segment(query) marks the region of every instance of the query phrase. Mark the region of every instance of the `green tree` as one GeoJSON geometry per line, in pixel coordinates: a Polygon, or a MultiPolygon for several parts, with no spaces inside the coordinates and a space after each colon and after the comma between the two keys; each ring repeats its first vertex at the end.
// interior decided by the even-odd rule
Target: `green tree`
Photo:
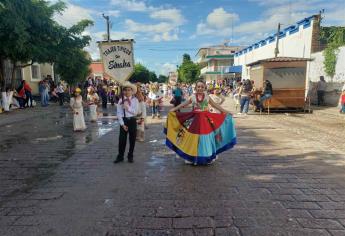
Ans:
{"type": "Polygon", "coordinates": [[[149,81],[152,82],[158,82],[158,78],[155,72],[151,71],[149,71],[149,81]]]}
{"type": "Polygon", "coordinates": [[[158,78],[158,82],[160,83],[164,83],[168,82],[168,77],[164,75],[159,75],[158,78]]]}
{"type": "Polygon", "coordinates": [[[335,69],[337,61],[337,55],[339,51],[339,47],[343,45],[345,45],[345,27],[338,27],[332,26],[330,27],[321,27],[320,36],[320,40],[322,44],[327,44],[327,46],[323,52],[324,58],[324,65],[325,71],[328,76],[333,77],[335,73],[335,69]]]}
{"type": "Polygon", "coordinates": [[[55,31],[56,22],[52,18],[55,13],[59,13],[65,8],[65,4],[60,1],[54,4],[49,5],[47,1],[9,0],[0,0],[1,4],[0,11],[0,78],[4,89],[5,83],[4,66],[5,60],[9,60],[13,64],[12,79],[13,81],[15,68],[28,66],[35,62],[47,62],[52,61],[51,55],[49,52],[49,47],[55,39],[54,35],[58,32],[55,31]],[[25,63],[30,62],[30,64],[22,64],[21,62],[25,63]]]}
{"type": "Polygon", "coordinates": [[[57,74],[61,77],[61,79],[68,83],[70,85],[75,85],[83,81],[90,73],[89,64],[90,66],[91,61],[87,58],[87,54],[84,50],[80,49],[75,49],[70,51],[65,55],[58,58],[56,66],[55,66],[57,74]],[[62,60],[65,58],[67,60],[62,60]]]}
{"type": "Polygon", "coordinates": [[[91,62],[89,58],[89,54],[82,49],[88,45],[91,38],[88,36],[81,36],[82,32],[88,27],[94,23],[88,20],[83,20],[78,23],[70,28],[60,28],[60,38],[59,42],[55,47],[54,53],[55,55],[54,61],[57,74],[59,74],[61,78],[69,84],[74,85],[85,80],[90,71],[89,70],[89,66],[91,62]]]}
{"type": "Polygon", "coordinates": [[[141,64],[135,64],[134,71],[133,75],[131,76],[130,81],[134,83],[138,82],[143,83],[148,83],[149,81],[150,73],[148,69],[144,66],[141,64]]]}
{"type": "Polygon", "coordinates": [[[129,81],[133,83],[139,82],[142,83],[157,82],[158,80],[156,73],[147,69],[144,65],[140,64],[135,64],[134,71],[134,72],[129,81]]]}
{"type": "Polygon", "coordinates": [[[13,83],[15,69],[19,67],[24,67],[29,66],[36,62],[41,63],[56,63],[58,68],[62,68],[61,63],[67,63],[65,59],[72,60],[76,59],[66,56],[79,56],[84,53],[79,51],[89,43],[91,37],[85,36],[81,36],[82,31],[93,22],[86,20],[82,21],[68,29],[60,25],[54,21],[53,16],[62,12],[66,8],[65,4],[61,1],[52,4],[48,1],[38,0],[0,0],[0,81],[3,90],[6,85],[4,71],[4,66],[5,60],[9,60],[13,64],[12,79],[13,83]]]}
{"type": "Polygon", "coordinates": [[[190,55],[186,54],[183,55],[183,60],[181,65],[178,69],[178,76],[180,81],[186,83],[193,83],[197,81],[199,77],[200,73],[200,68],[198,64],[194,63],[191,59],[190,55]]]}

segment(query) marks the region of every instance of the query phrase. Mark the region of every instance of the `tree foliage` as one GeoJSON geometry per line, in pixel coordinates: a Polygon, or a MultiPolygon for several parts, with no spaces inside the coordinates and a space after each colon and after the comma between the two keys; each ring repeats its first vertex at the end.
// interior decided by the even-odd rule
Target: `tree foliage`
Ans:
{"type": "Polygon", "coordinates": [[[133,75],[131,76],[130,81],[134,83],[138,82],[142,83],[157,82],[158,80],[156,73],[152,71],[149,71],[144,65],[140,64],[135,64],[134,71],[133,75]]]}
{"type": "MultiPolygon", "coordinates": [[[[61,65],[69,60],[77,60],[79,63],[71,63],[70,66],[73,64],[80,67],[83,62],[83,67],[90,62],[75,57],[85,54],[81,51],[89,42],[91,37],[80,35],[92,22],[88,20],[84,20],[69,28],[66,28],[58,24],[53,18],[55,14],[59,14],[65,9],[66,5],[61,1],[52,4],[48,1],[40,0],[0,0],[0,81],[5,81],[3,67],[5,60],[9,60],[15,66],[13,67],[12,80],[14,77],[14,70],[19,67],[23,67],[28,66],[35,62],[40,63],[55,63],[57,68],[60,68],[59,72],[65,80],[65,73],[60,70],[65,67],[61,65]]],[[[77,69],[68,67],[71,73],[77,69]]],[[[68,77],[79,77],[75,74],[68,77]]]]}
{"type": "Polygon", "coordinates": [[[89,44],[88,43],[92,39],[88,36],[81,36],[82,32],[89,26],[92,25],[92,22],[88,20],[83,20],[68,29],[64,28],[61,29],[61,37],[59,42],[56,48],[56,57],[55,59],[56,71],[61,77],[65,81],[69,84],[73,85],[84,80],[89,73],[89,66],[91,62],[87,53],[82,49],[89,44]]]}
{"type": "Polygon", "coordinates": [[[159,75],[158,78],[158,82],[161,83],[167,83],[169,78],[168,77],[168,76],[163,75],[159,75]]]}
{"type": "Polygon", "coordinates": [[[324,57],[324,65],[325,71],[328,76],[333,77],[335,73],[335,69],[337,61],[337,56],[339,49],[340,46],[345,45],[345,27],[338,27],[333,26],[329,27],[321,27],[320,38],[321,43],[326,44],[327,44],[327,46],[323,53],[324,57]]]}
{"type": "Polygon", "coordinates": [[[197,81],[199,77],[200,73],[200,66],[192,61],[190,55],[188,54],[184,54],[183,56],[183,60],[181,65],[178,69],[178,77],[181,82],[188,83],[193,83],[197,81]]]}

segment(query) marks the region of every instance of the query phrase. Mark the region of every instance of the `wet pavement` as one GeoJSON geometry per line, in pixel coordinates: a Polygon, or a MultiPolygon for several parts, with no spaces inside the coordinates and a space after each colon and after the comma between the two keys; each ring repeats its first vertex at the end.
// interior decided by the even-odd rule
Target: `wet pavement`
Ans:
{"type": "Polygon", "coordinates": [[[1,117],[0,126],[1,131],[0,142],[0,166],[1,170],[0,175],[0,204],[21,192],[27,192],[35,186],[55,173],[55,169],[63,162],[70,158],[79,150],[81,150],[104,135],[111,131],[117,126],[117,122],[114,118],[114,110],[105,111],[101,116],[97,123],[87,123],[88,128],[86,132],[74,133],[71,121],[72,117],[68,108],[51,105],[50,109],[35,108],[31,110],[27,109],[21,115],[18,110],[13,114],[7,114],[1,117]],[[10,123],[11,115],[14,121],[10,123]],[[28,118],[23,117],[28,114],[28,118]]]}
{"type": "MultiPolygon", "coordinates": [[[[234,149],[226,152],[211,166],[197,167],[187,165],[164,146],[163,120],[149,120],[145,143],[137,143],[134,165],[126,162],[116,165],[112,163],[117,151],[118,126],[112,110],[95,124],[87,123],[88,129],[85,133],[72,133],[72,122],[66,108],[52,107],[44,115],[40,110],[32,119],[8,121],[1,126],[0,146],[0,235],[227,235],[345,235],[345,146],[341,144],[345,137],[344,117],[321,112],[310,114],[283,114],[236,116],[239,143],[234,149]]],[[[229,99],[226,105],[233,108],[229,99]]]]}

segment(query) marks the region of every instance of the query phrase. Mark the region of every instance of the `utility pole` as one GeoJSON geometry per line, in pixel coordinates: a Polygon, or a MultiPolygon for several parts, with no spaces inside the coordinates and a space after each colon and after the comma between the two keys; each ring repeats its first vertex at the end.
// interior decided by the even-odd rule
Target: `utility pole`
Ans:
{"type": "Polygon", "coordinates": [[[233,45],[233,35],[234,27],[233,23],[234,19],[232,17],[231,24],[231,42],[233,45]]]}
{"type": "Polygon", "coordinates": [[[275,55],[275,59],[278,55],[279,53],[279,37],[281,24],[279,22],[278,24],[277,37],[276,42],[276,46],[274,51],[275,55]]]}
{"type": "Polygon", "coordinates": [[[109,16],[105,16],[104,13],[102,15],[105,20],[106,20],[107,28],[107,41],[110,42],[110,21],[109,16]]]}

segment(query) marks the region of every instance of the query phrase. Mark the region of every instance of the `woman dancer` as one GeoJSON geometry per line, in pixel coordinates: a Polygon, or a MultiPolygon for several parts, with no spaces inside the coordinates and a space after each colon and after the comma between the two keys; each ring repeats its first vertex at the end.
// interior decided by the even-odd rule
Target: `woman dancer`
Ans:
{"type": "Polygon", "coordinates": [[[81,90],[82,89],[77,88],[75,89],[74,98],[73,96],[70,100],[70,106],[73,112],[73,123],[74,131],[84,131],[86,128],[83,111],[83,102],[81,94],[80,96],[81,90]]]}
{"type": "Polygon", "coordinates": [[[196,85],[196,92],[183,103],[169,111],[166,128],[167,139],[166,137],[166,145],[189,163],[196,165],[202,165],[209,164],[215,159],[218,154],[231,148],[236,144],[236,133],[233,120],[230,112],[229,112],[213,101],[206,93],[206,84],[202,81],[198,81],[196,85]],[[175,112],[178,110],[189,105],[191,103],[193,108],[192,112],[175,112]],[[208,107],[209,105],[221,112],[220,114],[208,112],[208,107]]]}
{"type": "Polygon", "coordinates": [[[96,122],[97,120],[97,106],[99,102],[99,96],[95,92],[93,87],[90,87],[88,90],[87,101],[89,106],[90,112],[90,121],[92,122],[96,122]]]}
{"type": "Polygon", "coordinates": [[[139,102],[139,113],[137,119],[137,140],[140,142],[144,142],[145,138],[145,122],[147,113],[146,111],[146,107],[145,98],[141,90],[141,86],[138,82],[137,86],[137,90],[136,95],[135,95],[139,102]]]}
{"type": "MultiPolygon", "coordinates": [[[[222,105],[225,100],[224,96],[221,94],[222,90],[221,89],[217,84],[214,90],[214,94],[210,94],[210,98],[217,104],[220,106],[222,105]]],[[[222,113],[217,109],[216,109],[213,107],[209,105],[209,111],[213,113],[222,113]]]]}

